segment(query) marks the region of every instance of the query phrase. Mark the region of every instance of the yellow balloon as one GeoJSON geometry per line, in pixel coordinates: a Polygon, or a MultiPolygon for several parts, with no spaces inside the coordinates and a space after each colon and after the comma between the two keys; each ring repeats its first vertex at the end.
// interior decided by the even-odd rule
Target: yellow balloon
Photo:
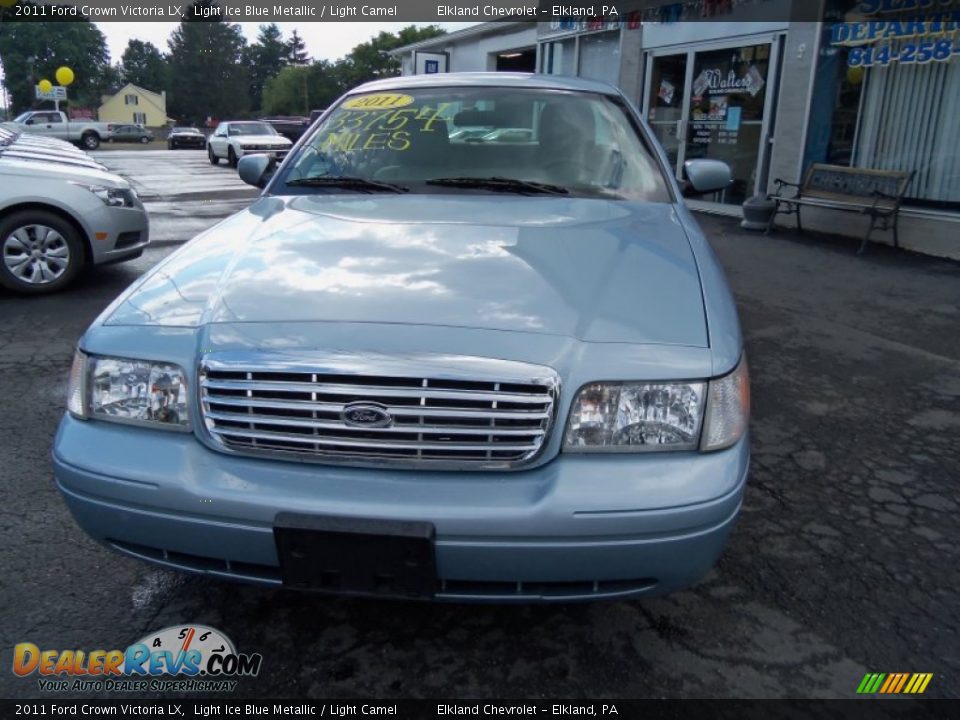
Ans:
{"type": "Polygon", "coordinates": [[[52,90],[53,86],[51,82],[46,79],[42,79],[38,84],[40,91],[44,93],[48,93],[52,90]]]}
{"type": "Polygon", "coordinates": [[[63,66],[56,70],[55,76],[58,83],[63,86],[69,85],[75,80],[75,75],[71,68],[63,66]]]}
{"type": "Polygon", "coordinates": [[[848,83],[855,85],[862,83],[864,76],[864,67],[850,67],[847,71],[846,76],[848,83]]]}

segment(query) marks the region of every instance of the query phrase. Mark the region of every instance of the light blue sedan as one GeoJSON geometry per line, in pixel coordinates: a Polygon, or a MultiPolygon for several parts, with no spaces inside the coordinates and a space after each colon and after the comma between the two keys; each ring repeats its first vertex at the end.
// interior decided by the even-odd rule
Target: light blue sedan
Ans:
{"type": "Polygon", "coordinates": [[[241,159],[240,176],[265,190],[254,204],[189,242],[125,291],[82,336],[71,373],[68,407],[53,450],[56,482],[84,531],[114,550],[163,566],[222,578],[338,593],[475,601],[586,600],[660,594],[695,584],[716,562],[739,513],[748,469],[749,381],[735,306],[720,265],[681,197],[723,190],[731,181],[726,165],[692,160],[678,186],[643,120],[616,89],[594,81],[498,73],[396,78],[360,86],[331,107],[277,169],[265,154],[241,159]],[[524,139],[457,133],[463,127],[528,129],[524,139]]]}

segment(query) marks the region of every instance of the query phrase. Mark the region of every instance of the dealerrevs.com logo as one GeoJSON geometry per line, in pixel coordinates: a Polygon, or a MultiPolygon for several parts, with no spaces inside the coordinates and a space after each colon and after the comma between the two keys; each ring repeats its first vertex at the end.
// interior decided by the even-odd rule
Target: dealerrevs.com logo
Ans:
{"type": "Polygon", "coordinates": [[[261,654],[239,654],[228,637],[214,628],[198,625],[169,627],[147,636],[123,650],[70,650],[43,649],[27,641],[14,647],[13,673],[24,678],[37,674],[39,690],[46,692],[111,692],[176,691],[227,692],[235,690],[239,677],[254,677],[259,673],[262,660],[261,654]]]}

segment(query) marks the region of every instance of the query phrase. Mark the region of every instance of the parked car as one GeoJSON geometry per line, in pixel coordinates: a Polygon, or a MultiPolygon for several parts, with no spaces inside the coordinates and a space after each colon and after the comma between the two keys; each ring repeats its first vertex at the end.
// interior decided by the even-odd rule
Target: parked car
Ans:
{"type": "Polygon", "coordinates": [[[21,133],[17,130],[0,125],[0,157],[15,158],[45,162],[54,162],[105,170],[105,166],[95,161],[84,152],[64,143],[53,144],[53,142],[31,142],[26,134],[21,133]]]}
{"type": "Polygon", "coordinates": [[[11,290],[31,294],[47,293],[63,289],[73,281],[84,266],[128,260],[139,256],[149,241],[149,230],[147,214],[135,191],[125,179],[98,169],[60,162],[39,161],[9,156],[5,151],[0,157],[0,284],[11,290]]]}
{"type": "Polygon", "coordinates": [[[27,132],[67,141],[77,144],[88,150],[97,149],[102,142],[110,139],[111,133],[107,123],[103,123],[84,120],[70,121],[65,113],[61,111],[43,111],[28,111],[16,117],[13,122],[27,132]]]}
{"type": "Polygon", "coordinates": [[[749,384],[736,308],[719,263],[682,197],[729,186],[730,168],[715,161],[690,162],[682,191],[645,123],[624,94],[604,83],[575,78],[493,73],[392,78],[360,86],[343,97],[268,179],[275,160],[259,153],[239,160],[240,178],[265,190],[254,204],[192,240],[135,283],[82,335],[71,373],[68,408],[53,446],[56,482],[83,530],[114,550],[166,567],[270,585],[345,593],[483,601],[582,600],[652,595],[688,586],[706,573],[719,557],[740,509],[748,468],[749,384]],[[508,105],[533,121],[533,145],[449,144],[457,108],[508,105]],[[133,394],[122,380],[133,372],[149,378],[146,392],[133,394]]]}
{"type": "Polygon", "coordinates": [[[172,129],[167,138],[167,145],[168,149],[173,150],[181,148],[193,148],[204,149],[206,146],[206,137],[198,128],[194,127],[177,126],[172,129]]]}
{"type": "Polygon", "coordinates": [[[112,132],[110,142],[137,142],[145,144],[150,142],[154,139],[154,135],[146,128],[142,126],[134,124],[112,124],[111,127],[112,132]]]}
{"type": "Polygon", "coordinates": [[[60,154],[89,158],[89,154],[85,151],[66,141],[29,132],[24,131],[22,127],[12,122],[0,123],[0,132],[5,143],[13,142],[19,145],[28,145],[34,148],[42,149],[60,154]]]}
{"type": "Polygon", "coordinates": [[[226,159],[231,167],[236,167],[238,160],[245,155],[253,153],[265,154],[276,160],[284,157],[292,146],[291,141],[280,135],[270,124],[260,121],[232,121],[220,123],[207,142],[208,159],[215,165],[222,159],[226,159]]]}
{"type": "Polygon", "coordinates": [[[275,117],[267,117],[261,118],[261,121],[269,123],[279,134],[289,139],[292,143],[296,143],[305,133],[309,129],[310,121],[309,117],[293,116],[277,116],[275,117]]]}

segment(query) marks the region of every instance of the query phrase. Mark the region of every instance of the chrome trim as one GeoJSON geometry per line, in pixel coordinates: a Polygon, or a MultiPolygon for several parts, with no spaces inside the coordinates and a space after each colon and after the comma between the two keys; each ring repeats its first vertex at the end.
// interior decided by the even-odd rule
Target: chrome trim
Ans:
{"type": "Polygon", "coordinates": [[[198,370],[198,405],[204,422],[195,424],[202,440],[215,449],[231,454],[365,467],[395,466],[442,470],[506,470],[524,468],[537,460],[546,449],[558,410],[561,385],[559,375],[549,367],[514,361],[453,355],[394,356],[316,351],[293,353],[223,351],[202,356],[198,370]],[[393,421],[382,427],[357,427],[344,422],[342,412],[358,404],[379,406],[393,421]]]}

